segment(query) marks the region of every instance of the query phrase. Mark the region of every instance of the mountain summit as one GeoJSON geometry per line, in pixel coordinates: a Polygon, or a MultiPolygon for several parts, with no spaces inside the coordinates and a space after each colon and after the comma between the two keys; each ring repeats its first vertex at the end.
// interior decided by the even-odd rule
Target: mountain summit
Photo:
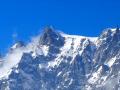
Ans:
{"type": "Polygon", "coordinates": [[[52,45],[59,46],[63,46],[64,42],[64,38],[62,37],[61,37],[60,33],[56,32],[52,27],[46,27],[40,37],[40,43],[43,45],[52,45]]]}
{"type": "Polygon", "coordinates": [[[56,30],[50,27],[46,27],[40,35],[33,38],[31,42],[26,45],[24,45],[21,43],[17,43],[11,48],[13,49],[12,53],[9,52],[5,57],[1,58],[0,69],[0,90],[119,90],[120,88],[120,36],[120,32],[119,28],[112,29],[112,28],[105,29],[100,36],[96,37],[88,37],[84,36],[70,35],[56,31],[56,30]]]}

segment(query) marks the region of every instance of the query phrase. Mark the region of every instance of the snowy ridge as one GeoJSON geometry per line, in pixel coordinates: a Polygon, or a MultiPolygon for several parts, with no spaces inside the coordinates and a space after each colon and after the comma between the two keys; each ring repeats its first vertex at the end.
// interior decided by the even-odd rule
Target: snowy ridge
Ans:
{"type": "MultiPolygon", "coordinates": [[[[32,38],[32,42],[28,43],[29,44],[23,47],[20,47],[20,43],[18,43],[14,44],[11,48],[13,49],[12,53],[8,53],[3,59],[5,59],[0,61],[5,61],[2,64],[1,68],[0,69],[0,78],[5,77],[3,76],[8,76],[10,73],[11,69],[17,65],[20,61],[21,57],[22,57],[23,53],[28,53],[32,52],[32,54],[33,58],[34,58],[39,55],[42,55],[47,56],[48,50],[49,50],[49,46],[43,45],[39,45],[39,40],[40,36],[39,36],[32,38]]],[[[48,68],[50,67],[54,67],[55,65],[59,65],[62,60],[62,58],[60,62],[60,60],[61,56],[65,56],[64,55],[68,57],[69,56],[75,55],[73,57],[73,58],[70,63],[71,63],[75,60],[74,59],[78,53],[81,54],[84,49],[85,45],[84,45],[87,41],[88,40],[92,41],[94,44],[97,39],[97,37],[89,37],[81,36],[73,35],[69,35],[64,33],[60,33],[64,38],[65,36],[65,44],[61,49],[62,52],[59,54],[58,54],[56,59],[50,62],[48,62],[48,68]],[[83,39],[85,39],[84,43],[85,42],[82,46],[80,44],[83,39]],[[72,46],[74,50],[72,50],[71,52],[72,46]],[[81,46],[82,48],[80,51],[81,46]]]]}
{"type": "Polygon", "coordinates": [[[95,43],[97,41],[98,37],[89,37],[76,35],[72,35],[66,34],[62,32],[61,31],[61,35],[64,37],[69,38],[74,38],[79,39],[83,38],[81,39],[86,38],[90,40],[90,41],[95,43]]]}
{"type": "MultiPolygon", "coordinates": [[[[120,72],[119,67],[120,63],[119,58],[120,53],[119,46],[119,40],[120,38],[119,29],[112,29],[110,28],[105,30],[100,36],[101,37],[90,37],[74,35],[69,35],[64,33],[51,30],[51,28],[46,28],[49,30],[44,31],[44,33],[35,37],[32,38],[31,42],[30,42],[26,45],[23,44],[23,42],[18,42],[11,47],[9,52],[5,57],[1,58],[0,69],[0,89],[4,90],[9,87],[9,90],[17,90],[20,85],[21,90],[23,89],[30,90],[39,90],[37,89],[46,90],[108,90],[109,82],[108,84],[109,80],[112,83],[117,78],[118,80],[120,76],[118,72],[120,72]],[[111,47],[112,44],[115,47],[111,47]],[[25,83],[28,86],[24,86],[25,83]]],[[[116,86],[119,82],[114,83],[114,87],[118,88],[118,86],[116,86]]]]}
{"type": "Polygon", "coordinates": [[[70,64],[74,63],[74,60],[77,55],[81,55],[86,46],[88,42],[88,40],[89,40],[94,43],[96,42],[97,38],[98,37],[90,37],[80,36],[74,35],[70,35],[63,33],[61,33],[62,37],[66,38],[65,39],[65,43],[64,46],[60,49],[61,51],[61,53],[56,56],[58,57],[54,60],[50,62],[48,62],[48,67],[50,67],[59,66],[59,64],[62,63],[60,62],[64,60],[60,58],[63,56],[64,57],[68,57],[72,56],[72,61],[71,59],[70,64]]]}

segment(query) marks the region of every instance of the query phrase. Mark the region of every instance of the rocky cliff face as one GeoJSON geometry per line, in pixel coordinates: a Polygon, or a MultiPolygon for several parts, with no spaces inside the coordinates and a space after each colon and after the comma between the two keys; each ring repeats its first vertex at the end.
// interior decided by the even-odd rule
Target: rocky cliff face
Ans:
{"type": "Polygon", "coordinates": [[[108,29],[101,34],[97,41],[97,48],[95,52],[93,60],[94,60],[95,64],[94,64],[95,66],[93,71],[89,79],[88,78],[88,82],[90,83],[90,86],[92,86],[93,90],[118,90],[120,89],[119,86],[119,75],[120,71],[119,66],[120,63],[119,62],[120,56],[119,58],[120,52],[120,33],[119,28],[115,29],[108,29]]]}
{"type": "Polygon", "coordinates": [[[9,52],[7,56],[6,54],[5,60],[6,59],[1,66],[0,71],[0,90],[118,90],[119,88],[119,80],[120,74],[119,76],[120,60],[120,33],[119,28],[115,29],[107,29],[98,37],[89,37],[70,35],[55,31],[53,28],[47,27],[43,32],[42,34],[34,38],[29,44],[25,45],[24,44],[20,42],[15,44],[12,48],[12,52],[9,52]]]}

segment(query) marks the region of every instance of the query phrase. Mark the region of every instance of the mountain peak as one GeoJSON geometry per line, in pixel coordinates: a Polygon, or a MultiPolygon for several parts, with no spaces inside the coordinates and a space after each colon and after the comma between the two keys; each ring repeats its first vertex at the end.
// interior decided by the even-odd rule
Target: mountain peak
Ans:
{"type": "Polygon", "coordinates": [[[40,37],[40,42],[39,40],[40,44],[45,45],[49,45],[62,46],[64,43],[64,39],[60,34],[59,32],[55,31],[55,29],[54,28],[50,26],[51,27],[45,27],[43,31],[43,32],[40,37]]]}
{"type": "Polygon", "coordinates": [[[62,33],[58,32],[53,28],[51,27],[47,27],[43,30],[42,34],[34,38],[33,37],[33,41],[24,46],[24,43],[20,41],[15,44],[12,48],[13,52],[8,54],[4,57],[0,59],[5,61],[1,62],[0,63],[0,90],[7,90],[5,89],[14,90],[18,90],[19,88],[23,90],[40,90],[38,89],[45,90],[111,90],[115,87],[115,90],[119,90],[120,82],[120,73],[119,75],[120,69],[120,41],[119,43],[120,38],[120,34],[119,29],[118,27],[114,29],[110,28],[105,30],[100,36],[101,37],[90,37],[74,35],[68,35],[61,32],[62,33]],[[109,83],[113,84],[114,81],[116,83],[114,85],[109,85],[108,81],[109,83]],[[108,88],[108,85],[113,87],[108,88]]]}
{"type": "Polygon", "coordinates": [[[49,33],[54,32],[54,28],[51,26],[47,26],[45,27],[43,32],[45,33],[49,33]]]}
{"type": "Polygon", "coordinates": [[[15,49],[21,47],[25,46],[24,45],[24,42],[23,41],[19,41],[15,43],[11,48],[11,49],[15,49]]]}

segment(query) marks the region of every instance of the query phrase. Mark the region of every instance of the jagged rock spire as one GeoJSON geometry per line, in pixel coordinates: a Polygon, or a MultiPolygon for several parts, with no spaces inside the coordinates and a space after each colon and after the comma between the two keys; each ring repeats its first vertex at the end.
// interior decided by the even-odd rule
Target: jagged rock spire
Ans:
{"type": "Polygon", "coordinates": [[[52,28],[54,27],[49,26],[51,27],[48,26],[44,28],[43,32],[40,37],[40,44],[46,45],[50,45],[61,46],[64,44],[64,38],[56,31],[54,31],[56,30],[52,28]]]}

